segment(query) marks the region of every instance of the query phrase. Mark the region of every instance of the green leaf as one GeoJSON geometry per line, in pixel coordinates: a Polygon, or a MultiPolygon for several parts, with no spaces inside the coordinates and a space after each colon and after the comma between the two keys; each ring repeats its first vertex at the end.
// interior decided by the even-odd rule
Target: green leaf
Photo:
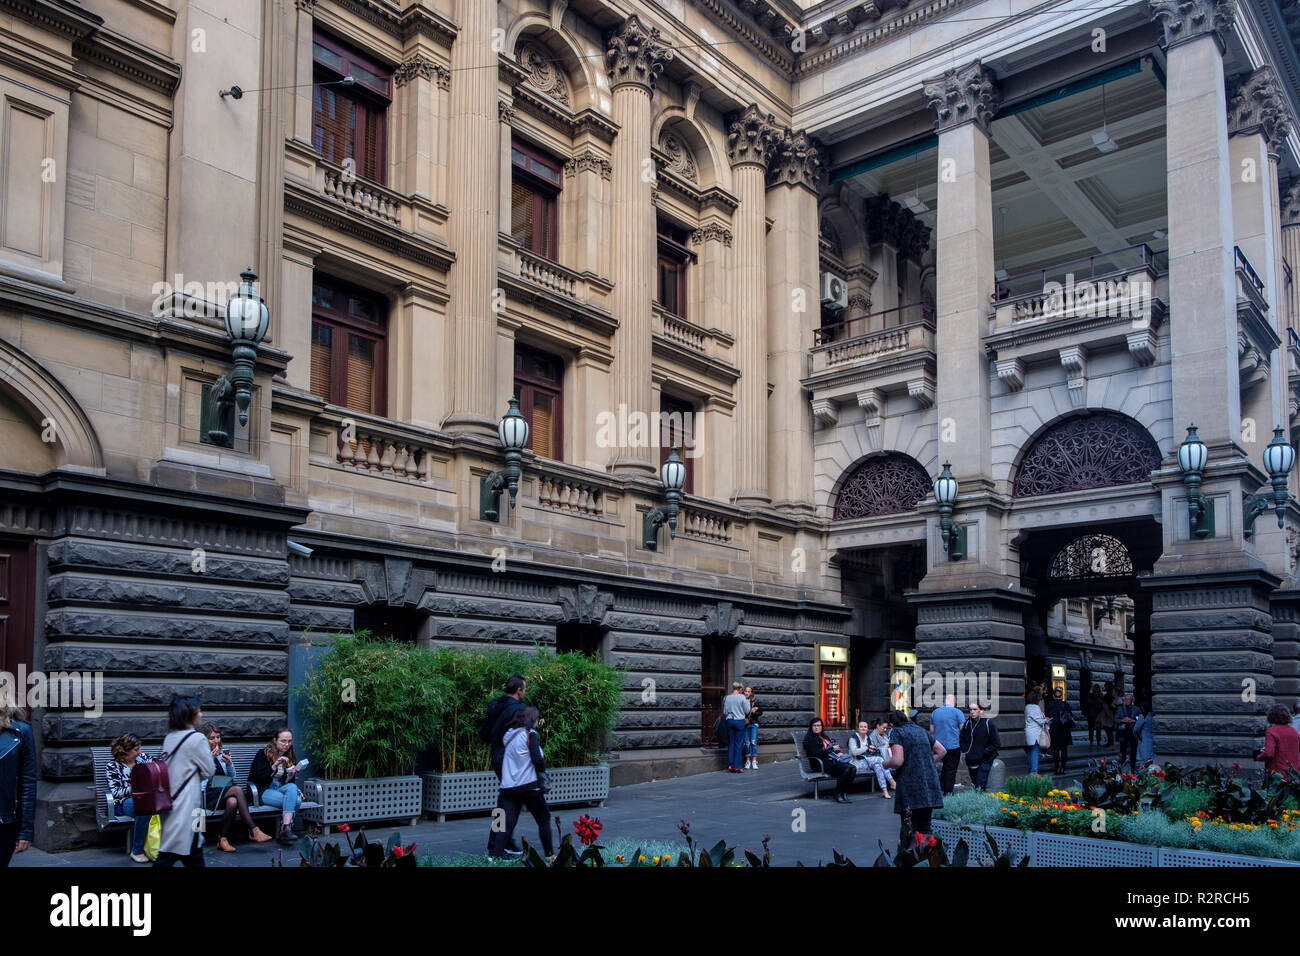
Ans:
{"type": "Polygon", "coordinates": [[[965,868],[968,862],[970,849],[964,838],[960,838],[954,851],[951,866],[965,868]]]}
{"type": "Polygon", "coordinates": [[[526,838],[521,838],[523,849],[523,864],[528,867],[541,868],[547,868],[547,862],[527,840],[526,838]]]}
{"type": "Polygon", "coordinates": [[[712,868],[714,865],[710,854],[705,852],[700,852],[697,864],[698,868],[712,868]]]}
{"type": "Polygon", "coordinates": [[[748,866],[753,867],[762,867],[764,862],[755,854],[747,849],[744,852],[745,858],[748,866]]]}

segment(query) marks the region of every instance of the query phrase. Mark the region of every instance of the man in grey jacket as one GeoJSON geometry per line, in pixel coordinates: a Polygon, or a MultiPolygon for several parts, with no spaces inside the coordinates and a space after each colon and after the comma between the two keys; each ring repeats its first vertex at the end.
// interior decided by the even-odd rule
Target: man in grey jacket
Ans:
{"type": "Polygon", "coordinates": [[[727,722],[729,729],[728,756],[728,772],[744,773],[741,766],[743,759],[742,755],[745,720],[750,711],[750,700],[744,696],[742,683],[736,680],[732,685],[732,693],[723,699],[723,715],[727,722]]]}

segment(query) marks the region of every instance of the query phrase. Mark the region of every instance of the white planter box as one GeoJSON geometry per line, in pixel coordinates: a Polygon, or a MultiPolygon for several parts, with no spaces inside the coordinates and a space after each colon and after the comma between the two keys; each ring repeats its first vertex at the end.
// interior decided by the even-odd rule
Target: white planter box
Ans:
{"type": "Polygon", "coordinates": [[[320,805],[303,809],[300,814],[310,822],[326,827],[343,823],[352,824],[383,820],[406,819],[415,824],[421,815],[420,777],[412,775],[369,779],[324,780],[314,779],[305,781],[301,788],[305,799],[320,805]]]}
{"type": "Polygon", "coordinates": [[[985,830],[995,838],[1001,851],[1010,844],[1014,861],[1027,852],[1030,857],[1030,866],[1118,867],[1188,867],[1296,867],[1300,863],[1287,860],[1207,851],[1157,847],[1112,840],[972,825],[962,825],[935,819],[932,825],[934,835],[942,841],[950,856],[960,838],[964,837],[970,849],[969,862],[977,866],[993,859],[983,835],[985,830]]]}
{"type": "MultiPolygon", "coordinates": [[[[443,822],[447,814],[490,810],[496,807],[500,784],[493,771],[449,774],[427,773],[423,775],[423,812],[437,816],[438,822],[443,822]]],[[[548,806],[554,806],[586,803],[602,806],[609,793],[609,765],[599,765],[554,768],[549,770],[551,789],[546,795],[548,806]]]]}

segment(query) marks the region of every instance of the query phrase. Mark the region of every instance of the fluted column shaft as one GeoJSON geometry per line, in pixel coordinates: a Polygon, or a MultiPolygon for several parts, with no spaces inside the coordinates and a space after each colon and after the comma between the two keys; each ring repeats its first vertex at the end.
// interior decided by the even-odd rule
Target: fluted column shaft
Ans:
{"type": "Polygon", "coordinates": [[[493,292],[496,286],[497,232],[499,216],[499,123],[497,101],[498,74],[492,32],[497,25],[497,4],[473,0],[463,0],[459,5],[460,32],[452,49],[451,117],[450,122],[452,148],[449,163],[449,187],[452,203],[448,232],[457,257],[450,274],[449,331],[445,380],[451,383],[446,428],[493,433],[508,396],[496,394],[496,315],[493,309],[493,292]]]}

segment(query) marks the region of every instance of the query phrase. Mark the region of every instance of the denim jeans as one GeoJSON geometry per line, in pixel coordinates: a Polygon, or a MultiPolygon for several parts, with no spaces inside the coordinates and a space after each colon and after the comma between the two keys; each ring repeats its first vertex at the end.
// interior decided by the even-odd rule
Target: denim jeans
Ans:
{"type": "Polygon", "coordinates": [[[1036,774],[1038,770],[1040,748],[1035,744],[1026,747],[1029,769],[1029,774],[1036,774]]]}
{"type": "Polygon", "coordinates": [[[728,753],[728,767],[740,769],[743,762],[742,754],[745,726],[743,718],[726,720],[730,730],[728,753]]]}
{"type": "Polygon", "coordinates": [[[873,773],[880,788],[884,790],[893,779],[891,770],[883,767],[884,759],[878,756],[869,756],[860,758],[854,764],[860,773],[873,773]]]}
{"type": "Polygon", "coordinates": [[[134,825],[132,847],[132,854],[138,855],[143,854],[151,815],[135,816],[134,810],[133,799],[129,797],[122,802],[121,815],[134,817],[134,825]]]}
{"type": "Polygon", "coordinates": [[[261,792],[261,802],[265,805],[279,808],[286,813],[295,813],[302,802],[300,794],[296,784],[280,784],[273,781],[269,788],[261,792]]]}
{"type": "Polygon", "coordinates": [[[747,724],[744,729],[744,741],[743,756],[747,758],[757,756],[757,744],[759,724],[747,724]]]}
{"type": "Polygon", "coordinates": [[[987,786],[987,782],[991,768],[991,761],[987,763],[974,765],[968,764],[968,769],[972,780],[972,784],[975,789],[983,791],[987,786]]]}

